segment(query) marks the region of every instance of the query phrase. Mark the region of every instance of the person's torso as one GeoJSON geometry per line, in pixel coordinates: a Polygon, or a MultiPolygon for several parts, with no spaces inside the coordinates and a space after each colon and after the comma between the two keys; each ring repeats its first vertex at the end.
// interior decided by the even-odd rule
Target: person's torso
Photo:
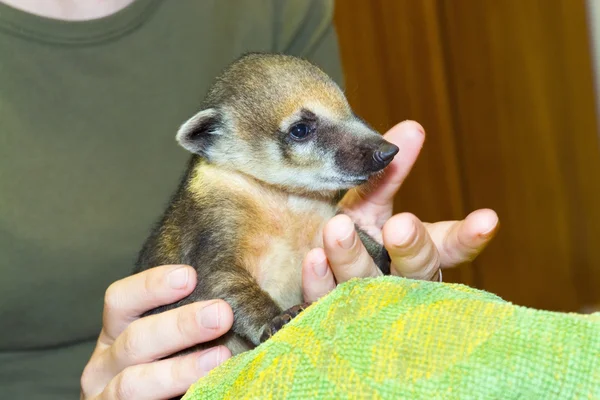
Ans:
{"type": "Polygon", "coordinates": [[[175,1],[139,0],[120,12],[100,20],[78,23],[64,23],[18,12],[0,4],[0,322],[0,374],[27,369],[31,364],[20,364],[13,359],[15,354],[94,340],[100,330],[104,293],[109,284],[131,273],[136,256],[152,225],[163,211],[184,170],[189,154],[177,145],[174,134],[181,123],[198,111],[206,89],[223,67],[246,51],[282,51],[277,34],[274,13],[279,5],[271,0],[179,0],[175,1]]]}
{"type": "Polygon", "coordinates": [[[98,32],[55,41],[51,37],[21,40],[10,35],[0,35],[0,183],[0,264],[2,268],[0,314],[2,325],[11,329],[0,329],[0,351],[60,344],[69,330],[71,340],[89,337],[98,326],[104,291],[111,282],[130,273],[136,254],[152,224],[159,216],[183,171],[188,154],[174,142],[178,125],[198,111],[204,92],[220,69],[246,49],[271,50],[272,25],[264,14],[270,1],[251,0],[253,7],[232,7],[228,1],[191,1],[133,3],[127,19],[117,19],[120,13],[109,17],[98,32]],[[110,38],[104,38],[110,31],[124,30],[110,38]],[[81,45],[72,44],[77,40],[89,42],[81,45]]]}

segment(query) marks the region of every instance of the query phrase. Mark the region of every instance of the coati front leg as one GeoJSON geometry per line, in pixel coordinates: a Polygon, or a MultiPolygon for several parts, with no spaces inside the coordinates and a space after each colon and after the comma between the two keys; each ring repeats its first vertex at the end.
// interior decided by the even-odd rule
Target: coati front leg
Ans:
{"type": "Polygon", "coordinates": [[[243,266],[232,263],[226,265],[222,264],[215,268],[202,268],[198,270],[198,284],[194,291],[186,300],[190,302],[208,299],[220,298],[229,304],[233,312],[233,323],[231,331],[255,346],[260,344],[280,328],[277,323],[278,319],[285,319],[290,312],[288,310],[282,311],[268,293],[263,290],[255,279],[243,266]]]}
{"type": "Polygon", "coordinates": [[[182,350],[168,357],[187,354],[191,352],[205,349],[218,345],[226,345],[234,355],[240,352],[261,344],[277,332],[286,324],[309,305],[303,304],[282,311],[268,293],[263,290],[255,279],[244,267],[233,262],[207,263],[198,264],[187,260],[183,263],[193,266],[198,274],[197,284],[193,292],[184,298],[174,303],[157,307],[143,314],[144,316],[157,314],[189,304],[202,301],[221,299],[228,303],[233,312],[233,322],[231,330],[223,336],[214,340],[196,345],[191,348],[182,350]],[[201,265],[200,269],[194,265],[201,265]]]}
{"type": "MultiPolygon", "coordinates": [[[[218,255],[210,252],[211,246],[198,246],[197,251],[191,251],[199,257],[183,257],[182,263],[193,266],[198,274],[197,285],[192,293],[185,298],[173,304],[158,307],[144,314],[146,315],[155,314],[198,301],[210,300],[218,298],[227,302],[232,309],[234,317],[233,324],[231,331],[223,337],[197,346],[193,349],[189,349],[183,353],[196,349],[201,349],[228,342],[233,336],[237,336],[255,346],[259,345],[276,333],[306,308],[311,303],[302,303],[283,311],[239,261],[235,256],[222,254],[218,255]]],[[[390,258],[385,248],[356,225],[356,230],[364,246],[380,270],[385,274],[390,274],[390,258]]],[[[155,265],[147,260],[148,265],[155,265]]]]}
{"type": "Polygon", "coordinates": [[[234,317],[233,324],[231,331],[249,341],[256,346],[267,340],[307,307],[310,303],[303,303],[282,311],[269,294],[263,290],[252,276],[242,267],[234,267],[228,270],[222,269],[208,276],[198,278],[202,282],[201,293],[208,293],[208,297],[222,299],[228,303],[232,309],[234,317]]]}
{"type": "Polygon", "coordinates": [[[267,340],[285,326],[289,322],[298,315],[312,303],[306,302],[301,304],[291,307],[283,312],[272,320],[270,324],[263,332],[261,339],[261,343],[267,340]]]}
{"type": "Polygon", "coordinates": [[[374,261],[377,266],[382,272],[385,275],[389,275],[391,271],[391,260],[388,252],[384,245],[378,242],[374,239],[357,225],[355,223],[355,229],[364,246],[371,257],[374,261]]]}

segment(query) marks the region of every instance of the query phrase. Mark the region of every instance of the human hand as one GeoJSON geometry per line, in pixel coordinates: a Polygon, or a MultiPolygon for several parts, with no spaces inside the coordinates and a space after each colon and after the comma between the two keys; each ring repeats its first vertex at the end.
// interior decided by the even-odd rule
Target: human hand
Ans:
{"type": "Polygon", "coordinates": [[[302,268],[304,297],[307,302],[314,301],[331,291],[338,284],[355,277],[370,277],[382,275],[360,240],[352,240],[355,234],[354,222],[378,242],[384,244],[391,258],[391,274],[415,279],[436,280],[439,268],[450,268],[473,260],[485,248],[497,230],[498,218],[493,210],[483,209],[472,212],[464,220],[424,223],[411,213],[403,213],[392,216],[393,208],[393,199],[415,162],[424,142],[425,134],[423,128],[416,122],[406,121],[396,125],[384,135],[385,139],[399,146],[400,152],[386,169],[382,178],[370,186],[363,186],[350,190],[340,203],[345,215],[339,215],[329,220],[324,229],[324,248],[312,249],[305,257],[302,268]],[[354,244],[347,250],[339,245],[344,238],[354,244]]]}
{"type": "Polygon", "coordinates": [[[156,267],[125,278],[112,284],[106,291],[103,315],[103,326],[94,351],[81,376],[81,399],[165,399],[183,395],[190,385],[230,357],[231,353],[226,347],[220,346],[171,358],[161,359],[177,352],[219,337],[232,328],[233,314],[229,305],[221,300],[197,302],[161,313],[140,318],[143,313],[159,306],[175,302],[190,294],[196,285],[196,273],[190,266],[175,266],[156,267]]]}

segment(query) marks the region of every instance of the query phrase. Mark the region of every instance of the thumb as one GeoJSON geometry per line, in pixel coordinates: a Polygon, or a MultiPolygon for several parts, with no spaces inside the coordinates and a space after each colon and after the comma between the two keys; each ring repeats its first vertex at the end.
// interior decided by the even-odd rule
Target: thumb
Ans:
{"type": "Polygon", "coordinates": [[[345,199],[342,202],[343,207],[347,209],[353,209],[372,206],[379,207],[387,207],[391,206],[393,199],[415,163],[425,140],[425,133],[423,127],[415,121],[404,121],[391,128],[384,136],[385,139],[399,147],[399,151],[390,164],[384,171],[382,177],[374,182],[370,185],[364,185],[349,192],[345,199]]]}

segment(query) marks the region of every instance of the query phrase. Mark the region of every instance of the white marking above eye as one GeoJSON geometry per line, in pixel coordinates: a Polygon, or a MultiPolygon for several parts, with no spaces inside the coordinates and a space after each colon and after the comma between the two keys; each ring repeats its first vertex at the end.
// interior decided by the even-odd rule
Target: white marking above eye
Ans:
{"type": "Polygon", "coordinates": [[[302,104],[296,111],[287,117],[282,120],[280,124],[280,129],[282,132],[286,132],[295,124],[302,120],[302,110],[307,110],[311,112],[317,116],[317,118],[335,122],[339,122],[340,118],[339,114],[335,112],[330,108],[323,104],[318,102],[308,102],[302,104]]]}
{"type": "MultiPolygon", "coordinates": [[[[343,118],[345,118],[345,116],[334,110],[326,105],[319,102],[308,102],[304,104],[304,107],[312,112],[317,115],[332,121],[338,121],[343,118]]],[[[350,115],[350,110],[348,105],[348,115],[350,115]]]]}
{"type": "Polygon", "coordinates": [[[298,111],[293,114],[282,120],[279,127],[282,132],[288,132],[291,127],[302,120],[300,113],[302,112],[298,111]]]}

